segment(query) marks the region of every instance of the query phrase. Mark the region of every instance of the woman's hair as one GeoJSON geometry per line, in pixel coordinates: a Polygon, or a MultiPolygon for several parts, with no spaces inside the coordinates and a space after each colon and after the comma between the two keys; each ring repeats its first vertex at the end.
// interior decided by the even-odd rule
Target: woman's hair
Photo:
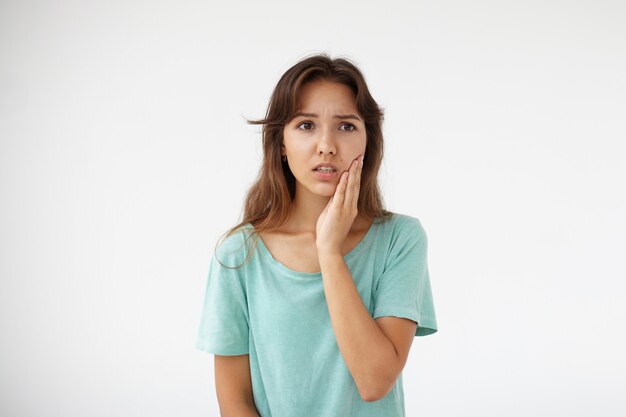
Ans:
{"type": "Polygon", "coordinates": [[[383,156],[383,140],[382,127],[384,112],[370,94],[364,76],[356,66],[348,60],[343,58],[332,59],[326,54],[316,54],[301,60],[286,71],[279,80],[273,92],[264,119],[246,121],[250,124],[258,124],[262,126],[263,162],[256,180],[249,189],[245,198],[243,218],[240,223],[228,230],[225,237],[232,235],[241,227],[249,223],[254,227],[248,238],[260,232],[274,230],[282,225],[287,220],[291,203],[295,195],[295,178],[287,163],[282,161],[281,152],[284,128],[293,118],[298,109],[302,88],[308,82],[322,80],[340,83],[349,87],[355,95],[357,110],[364,120],[366,133],[366,147],[361,176],[361,182],[357,208],[359,214],[368,217],[388,219],[393,213],[385,211],[377,179],[383,156]]]}

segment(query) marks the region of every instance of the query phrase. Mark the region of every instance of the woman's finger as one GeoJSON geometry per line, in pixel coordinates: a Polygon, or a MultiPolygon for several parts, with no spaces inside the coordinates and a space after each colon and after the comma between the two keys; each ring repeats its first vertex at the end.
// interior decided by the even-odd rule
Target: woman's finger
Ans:
{"type": "Polygon", "coordinates": [[[338,184],[335,192],[333,197],[333,201],[338,205],[341,206],[343,205],[346,191],[346,185],[348,182],[348,178],[349,171],[345,171],[342,175],[338,184]]]}
{"type": "Polygon", "coordinates": [[[358,209],[358,202],[360,191],[361,181],[361,177],[363,165],[362,159],[363,157],[362,155],[358,160],[358,166],[356,170],[355,181],[355,190],[353,196],[353,204],[355,209],[358,209]]]}
{"type": "Polygon", "coordinates": [[[358,179],[358,160],[353,160],[353,161],[349,169],[350,175],[350,182],[349,180],[348,188],[344,202],[344,208],[347,210],[351,210],[354,203],[354,197],[357,192],[358,194],[358,188],[359,184],[358,179]]]}

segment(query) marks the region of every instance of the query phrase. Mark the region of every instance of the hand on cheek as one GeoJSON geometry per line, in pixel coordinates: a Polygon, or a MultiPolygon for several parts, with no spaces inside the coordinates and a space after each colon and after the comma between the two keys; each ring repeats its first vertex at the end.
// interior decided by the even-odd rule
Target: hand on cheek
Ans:
{"type": "Polygon", "coordinates": [[[319,254],[337,253],[341,254],[342,245],[358,213],[358,201],[362,168],[363,164],[363,155],[359,155],[356,159],[352,161],[350,168],[341,175],[339,182],[333,195],[325,208],[318,218],[316,229],[316,243],[319,254]]]}

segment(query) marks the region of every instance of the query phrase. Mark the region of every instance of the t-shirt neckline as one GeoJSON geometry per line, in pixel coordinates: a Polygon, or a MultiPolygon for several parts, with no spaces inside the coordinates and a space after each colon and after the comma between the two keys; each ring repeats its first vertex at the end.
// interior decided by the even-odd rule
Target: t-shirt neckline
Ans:
{"type": "MultiPolygon", "coordinates": [[[[300,278],[316,278],[321,277],[321,271],[312,273],[293,270],[282,263],[275,259],[258,234],[256,232],[258,244],[259,246],[264,258],[274,267],[287,275],[300,278]]],[[[377,219],[374,219],[363,238],[343,257],[346,262],[349,262],[353,257],[357,255],[371,238],[371,236],[378,224],[377,219]]],[[[247,223],[248,227],[254,229],[251,223],[247,223]]]]}

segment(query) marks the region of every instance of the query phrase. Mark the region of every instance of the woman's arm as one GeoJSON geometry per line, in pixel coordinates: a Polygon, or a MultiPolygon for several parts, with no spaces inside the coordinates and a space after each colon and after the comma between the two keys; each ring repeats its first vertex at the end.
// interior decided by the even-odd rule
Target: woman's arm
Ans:
{"type": "Polygon", "coordinates": [[[340,250],[358,212],[357,208],[363,157],[362,155],[353,162],[348,173],[343,174],[334,194],[318,219],[316,243],[325,293],[332,325],[340,351],[364,401],[376,401],[384,397],[393,387],[406,362],[417,324],[410,320],[394,317],[381,317],[378,322],[372,319],[362,300],[340,250]]]}
{"type": "Polygon", "coordinates": [[[229,408],[228,411],[225,411],[220,408],[220,417],[260,417],[255,407],[249,405],[241,404],[239,405],[235,405],[229,408]]]}
{"type": "Polygon", "coordinates": [[[324,289],[332,325],[340,351],[364,401],[376,401],[382,398],[391,390],[406,362],[416,326],[413,321],[396,318],[394,334],[400,349],[396,348],[367,310],[359,294],[350,272],[340,252],[339,254],[323,254],[319,256],[324,289]]]}
{"type": "Polygon", "coordinates": [[[221,417],[260,417],[256,409],[253,397],[249,361],[249,354],[231,356],[215,355],[214,360],[215,382],[221,417]]]}

